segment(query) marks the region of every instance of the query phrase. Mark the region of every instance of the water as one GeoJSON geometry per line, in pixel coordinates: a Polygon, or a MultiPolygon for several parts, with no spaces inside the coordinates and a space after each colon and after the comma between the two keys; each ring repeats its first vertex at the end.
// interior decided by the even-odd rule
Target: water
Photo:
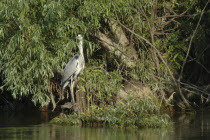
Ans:
{"type": "Polygon", "coordinates": [[[210,139],[210,111],[205,111],[197,114],[198,115],[190,116],[186,115],[177,117],[174,124],[172,128],[156,129],[151,129],[129,130],[118,129],[104,128],[97,128],[77,127],[67,126],[53,125],[48,123],[48,118],[49,118],[47,113],[40,114],[40,113],[31,113],[6,114],[0,113],[0,140],[197,140],[197,139],[201,140],[205,140],[210,139]]]}

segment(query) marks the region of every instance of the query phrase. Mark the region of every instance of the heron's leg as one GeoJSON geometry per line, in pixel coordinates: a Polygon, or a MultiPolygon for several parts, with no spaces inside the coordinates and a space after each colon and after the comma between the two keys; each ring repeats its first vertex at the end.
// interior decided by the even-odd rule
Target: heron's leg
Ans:
{"type": "MultiPolygon", "coordinates": [[[[69,94],[70,94],[68,90],[67,91],[67,99],[69,99],[69,94]]],[[[71,82],[69,82],[68,86],[70,89],[71,85],[71,82]]],[[[70,90],[70,92],[71,92],[71,91],[70,90]]]]}
{"type": "Polygon", "coordinates": [[[74,95],[74,89],[73,91],[74,86],[74,82],[75,81],[71,80],[71,88],[70,86],[72,100],[72,104],[76,103],[75,102],[74,95]]]}
{"type": "Polygon", "coordinates": [[[60,99],[62,99],[63,101],[64,97],[64,91],[66,87],[70,82],[68,81],[63,85],[62,90],[62,94],[61,92],[60,99]]]}

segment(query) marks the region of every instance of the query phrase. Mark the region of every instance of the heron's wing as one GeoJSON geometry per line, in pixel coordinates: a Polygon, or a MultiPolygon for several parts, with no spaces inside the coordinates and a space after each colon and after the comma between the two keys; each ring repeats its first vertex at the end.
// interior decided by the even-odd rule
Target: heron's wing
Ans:
{"type": "Polygon", "coordinates": [[[69,80],[72,75],[76,72],[78,64],[79,54],[76,55],[67,63],[63,73],[62,79],[62,83],[63,83],[69,80]]]}

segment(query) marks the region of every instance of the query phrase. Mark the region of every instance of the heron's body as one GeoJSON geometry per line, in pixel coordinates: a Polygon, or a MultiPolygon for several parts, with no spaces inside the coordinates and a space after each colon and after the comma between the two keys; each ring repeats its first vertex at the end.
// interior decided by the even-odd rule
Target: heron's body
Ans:
{"type": "Polygon", "coordinates": [[[79,41],[80,41],[78,46],[79,48],[80,54],[75,55],[71,60],[67,63],[62,76],[61,84],[62,90],[62,95],[64,91],[66,87],[66,86],[70,84],[71,90],[72,101],[73,103],[75,102],[74,97],[73,90],[73,86],[74,82],[77,78],[82,72],[84,70],[85,64],[84,56],[83,51],[83,39],[81,35],[78,35],[78,37],[79,41]]]}
{"type": "Polygon", "coordinates": [[[75,80],[84,69],[85,63],[81,62],[82,58],[83,60],[82,56],[81,56],[78,54],[74,56],[67,64],[64,70],[61,82],[61,85],[63,85],[69,81],[71,80],[75,80]]]}

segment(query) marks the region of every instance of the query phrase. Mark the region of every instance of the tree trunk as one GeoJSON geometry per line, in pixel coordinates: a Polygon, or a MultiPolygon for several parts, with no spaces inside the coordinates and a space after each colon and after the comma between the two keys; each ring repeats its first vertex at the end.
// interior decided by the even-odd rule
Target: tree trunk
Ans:
{"type": "Polygon", "coordinates": [[[99,32],[95,35],[103,42],[101,42],[104,47],[111,53],[115,54],[126,66],[131,68],[135,66],[137,61],[138,57],[137,53],[135,49],[131,44],[127,38],[124,31],[123,30],[116,22],[110,21],[109,24],[111,30],[114,36],[114,38],[112,39],[110,38],[105,34],[101,32],[99,32]]]}
{"type": "MultiPolygon", "coordinates": [[[[76,94],[76,103],[78,107],[79,105],[79,112],[86,112],[87,108],[86,93],[81,90],[77,90],[75,96],[76,94]]],[[[80,86],[81,86],[79,82],[76,82],[75,86],[76,84],[78,88],[80,86]]]]}

